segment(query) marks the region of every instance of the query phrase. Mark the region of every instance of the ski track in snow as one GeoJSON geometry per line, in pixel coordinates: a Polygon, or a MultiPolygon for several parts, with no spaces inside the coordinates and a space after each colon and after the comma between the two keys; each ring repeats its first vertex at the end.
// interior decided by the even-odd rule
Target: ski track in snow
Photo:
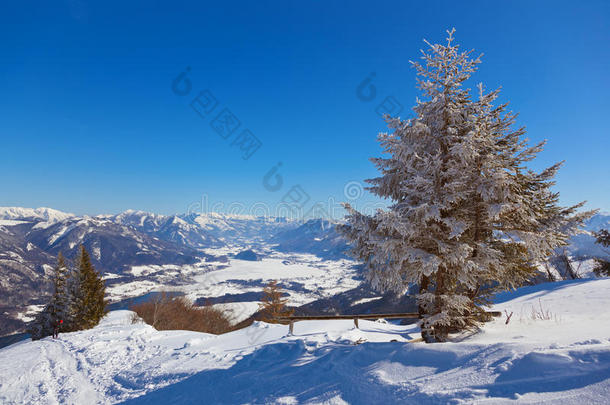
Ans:
{"type": "Polygon", "coordinates": [[[132,324],[130,311],[113,311],[96,327],[90,330],[63,334],[56,340],[49,338],[34,342],[22,342],[0,350],[0,404],[109,403],[147,404],[198,403],[208,404],[277,403],[380,404],[515,403],[607,404],[610,396],[610,313],[604,312],[610,302],[610,278],[537,285],[499,296],[494,309],[499,310],[545,305],[558,316],[548,321],[514,317],[507,326],[502,318],[486,324],[480,334],[455,336],[454,342],[430,345],[406,342],[418,336],[418,327],[363,321],[357,330],[349,320],[296,322],[294,336],[286,336],[289,327],[258,322],[247,328],[220,336],[186,331],[157,331],[145,324],[132,324]]]}

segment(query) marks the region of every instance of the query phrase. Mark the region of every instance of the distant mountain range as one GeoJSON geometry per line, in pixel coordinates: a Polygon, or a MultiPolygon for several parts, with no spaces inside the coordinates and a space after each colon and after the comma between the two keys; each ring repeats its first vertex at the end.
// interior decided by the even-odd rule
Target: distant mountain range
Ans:
{"type": "Polygon", "coordinates": [[[46,208],[31,209],[14,207],[0,208],[0,240],[5,241],[0,256],[3,260],[11,260],[31,266],[53,265],[56,255],[61,252],[68,258],[75,258],[79,245],[84,245],[92,255],[93,264],[102,272],[120,273],[133,266],[152,264],[191,264],[206,256],[202,249],[241,244],[255,244],[267,241],[283,230],[299,228],[300,223],[287,221],[283,219],[226,215],[214,213],[208,214],[166,216],[131,210],[117,215],[77,216],[46,208]]]}
{"type": "Polygon", "coordinates": [[[290,228],[282,230],[270,238],[270,242],[277,243],[276,250],[284,252],[310,253],[326,259],[337,259],[344,258],[348,247],[347,242],[342,235],[338,234],[335,229],[337,222],[324,219],[313,219],[295,228],[290,228]]]}
{"type": "MultiPolygon", "coordinates": [[[[14,318],[16,314],[25,310],[28,305],[38,304],[50,290],[49,279],[59,251],[70,260],[75,258],[80,245],[84,245],[91,254],[94,266],[102,273],[108,276],[107,283],[124,283],[133,279],[132,267],[149,265],[188,265],[210,261],[227,260],[205,250],[220,251],[235,254],[245,249],[253,249],[260,252],[271,249],[280,252],[308,253],[326,260],[337,260],[346,257],[347,241],[335,231],[336,221],[313,219],[306,222],[290,221],[283,218],[240,216],[215,213],[166,216],[131,210],[115,215],[79,216],[47,208],[0,207],[0,336],[22,327],[24,322],[14,318]]],[[[608,254],[599,245],[595,245],[592,235],[580,235],[574,238],[568,250],[571,255],[579,257],[604,256],[608,254]]],[[[598,214],[587,223],[587,230],[593,231],[610,227],[610,215],[598,214]]]]}
{"type": "Polygon", "coordinates": [[[319,241],[336,240],[338,236],[329,221],[305,223],[278,218],[229,215],[215,213],[167,216],[130,210],[117,215],[79,216],[47,208],[0,207],[0,334],[23,323],[12,318],[16,312],[22,312],[28,305],[39,304],[41,299],[50,290],[49,279],[59,251],[70,261],[76,257],[80,245],[84,245],[91,254],[92,262],[99,272],[113,276],[106,283],[127,282],[133,276],[128,272],[133,266],[154,265],[186,265],[209,260],[217,259],[204,251],[209,248],[234,247],[236,252],[243,247],[265,247],[280,244],[283,252],[293,248],[301,253],[310,249],[311,253],[339,257],[347,248],[345,242],[328,244],[332,247],[326,252],[324,247],[319,246],[319,241]],[[286,235],[285,241],[280,237],[281,233],[286,235]]]}

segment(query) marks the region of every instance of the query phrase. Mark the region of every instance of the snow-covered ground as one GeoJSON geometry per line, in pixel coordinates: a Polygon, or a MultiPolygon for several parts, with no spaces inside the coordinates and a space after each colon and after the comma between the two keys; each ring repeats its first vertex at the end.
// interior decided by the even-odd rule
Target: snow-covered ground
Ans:
{"type": "Polygon", "coordinates": [[[156,331],[146,324],[131,324],[131,312],[113,311],[93,330],[62,334],[58,340],[48,338],[35,342],[25,341],[0,350],[0,403],[132,403],[136,404],[203,403],[275,403],[286,404],[309,403],[349,404],[442,403],[514,403],[608,404],[610,396],[610,290],[610,278],[542,284],[499,295],[494,309],[513,314],[508,325],[503,317],[486,324],[478,334],[456,336],[453,342],[431,345],[408,341],[418,337],[417,326],[400,326],[381,322],[361,321],[359,330],[349,321],[314,321],[296,323],[294,336],[287,336],[288,326],[257,323],[248,328],[220,336],[184,331],[156,331]]]}
{"type": "Polygon", "coordinates": [[[272,280],[278,280],[289,294],[289,305],[298,306],[317,299],[334,295],[357,286],[361,283],[356,272],[352,267],[355,263],[349,260],[323,260],[313,255],[301,254],[288,255],[277,253],[275,257],[265,258],[260,261],[250,261],[231,259],[230,264],[194,277],[194,283],[183,289],[191,299],[196,299],[200,296],[216,297],[228,294],[241,294],[249,292],[261,293],[262,287],[272,280]]]}

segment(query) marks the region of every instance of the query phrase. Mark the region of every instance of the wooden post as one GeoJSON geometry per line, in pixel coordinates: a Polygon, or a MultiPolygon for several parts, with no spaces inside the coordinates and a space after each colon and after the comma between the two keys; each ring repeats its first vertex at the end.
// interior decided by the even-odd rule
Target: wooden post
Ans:
{"type": "Polygon", "coordinates": [[[294,320],[291,320],[289,326],[289,336],[292,336],[293,335],[294,325],[294,320]]]}
{"type": "Polygon", "coordinates": [[[358,319],[359,318],[355,317],[354,320],[355,327],[358,329],[359,328],[358,319]]]}

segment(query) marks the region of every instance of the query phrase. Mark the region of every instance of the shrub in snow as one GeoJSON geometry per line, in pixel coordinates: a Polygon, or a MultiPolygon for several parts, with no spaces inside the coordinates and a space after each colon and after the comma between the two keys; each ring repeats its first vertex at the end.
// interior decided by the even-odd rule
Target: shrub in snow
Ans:
{"type": "Polygon", "coordinates": [[[551,320],[555,317],[554,316],[550,310],[546,309],[543,308],[541,300],[539,298],[539,305],[538,307],[532,306],[530,316],[532,320],[551,320]]]}
{"type": "Polygon", "coordinates": [[[181,296],[179,297],[164,293],[159,296],[149,301],[131,306],[130,310],[134,311],[142,320],[153,327],[158,330],[188,330],[207,333],[220,334],[233,330],[230,320],[223,312],[210,306],[198,307],[186,298],[181,296]]]}
{"type": "Polygon", "coordinates": [[[486,317],[481,308],[495,291],[514,288],[523,284],[537,272],[536,264],[543,261],[558,247],[566,244],[567,238],[594,212],[576,213],[583,203],[570,207],[558,206],[559,194],[552,191],[553,179],[561,164],[556,164],[538,173],[528,168],[527,164],[543,149],[544,142],[530,147],[523,138],[525,128],[512,128],[517,115],[507,111],[507,104],[493,106],[500,90],[486,93],[480,84],[475,98],[464,85],[480,62],[480,57],[473,58],[453,43],[453,29],[445,44],[432,44],[428,52],[422,51],[423,64],[412,62],[419,76],[418,83],[423,95],[414,108],[414,117],[406,120],[386,116],[388,125],[394,132],[379,134],[379,141],[387,157],[371,159],[381,173],[380,177],[368,180],[371,192],[394,203],[386,210],[379,210],[373,215],[362,214],[346,203],[347,223],[338,228],[352,243],[352,255],[364,261],[368,280],[377,289],[405,293],[410,285],[417,284],[419,310],[422,320],[422,337],[427,341],[445,341],[450,331],[473,327],[486,317]]]}

